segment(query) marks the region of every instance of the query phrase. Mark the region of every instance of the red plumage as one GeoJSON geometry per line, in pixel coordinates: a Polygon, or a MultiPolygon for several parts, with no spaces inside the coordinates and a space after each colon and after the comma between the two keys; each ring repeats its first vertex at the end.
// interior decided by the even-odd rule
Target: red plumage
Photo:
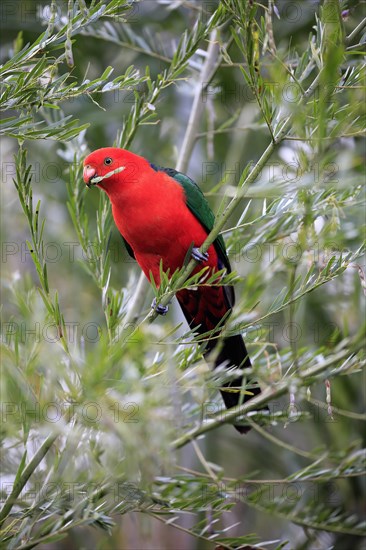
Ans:
{"type": "MultiPolygon", "coordinates": [[[[107,193],[111,201],[114,220],[121,234],[130,246],[138,263],[150,281],[151,273],[156,284],[160,285],[160,263],[162,259],[164,271],[170,270],[171,274],[181,267],[192,244],[197,248],[201,246],[207,237],[208,231],[187,205],[187,198],[184,187],[165,170],[158,170],[143,158],[125,150],[113,148],[103,148],[92,153],[84,160],[84,179],[87,184],[96,184],[107,193]]],[[[188,322],[192,328],[198,327],[198,331],[202,334],[217,327],[231,310],[232,305],[223,286],[201,286],[196,290],[183,290],[177,293],[177,298],[188,322]]],[[[250,368],[251,364],[242,337],[238,335],[224,339],[216,364],[226,363],[228,367],[239,367],[250,368]]],[[[213,271],[223,268],[215,245],[210,245],[208,252],[208,260],[200,263],[193,272],[197,272],[207,266],[213,271]]],[[[239,404],[240,392],[221,391],[227,408],[239,404]]],[[[206,353],[210,352],[218,342],[216,338],[207,342],[206,353]]],[[[241,387],[241,377],[225,385],[241,387]]],[[[249,428],[236,426],[241,433],[245,433],[249,428]]],[[[260,391],[257,387],[251,390],[256,395],[260,391]]]]}

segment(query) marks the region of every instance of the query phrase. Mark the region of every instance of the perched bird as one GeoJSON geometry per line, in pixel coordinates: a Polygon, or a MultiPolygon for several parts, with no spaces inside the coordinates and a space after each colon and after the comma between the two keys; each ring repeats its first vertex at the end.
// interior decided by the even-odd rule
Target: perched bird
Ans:
{"type": "MultiPolygon", "coordinates": [[[[204,255],[199,250],[214,225],[214,215],[198,185],[190,177],[170,168],[162,168],[127,150],[107,147],[94,151],[84,161],[83,178],[88,187],[96,185],[106,192],[111,202],[114,221],[124,240],[129,253],[138,263],[149,280],[153,277],[156,285],[160,285],[160,262],[164,271],[170,270],[171,274],[183,266],[188,250],[199,264],[193,274],[208,266],[211,273],[225,268],[228,274],[231,270],[222,236],[218,237],[204,255]]],[[[200,334],[204,334],[220,326],[230,313],[234,304],[234,291],[232,286],[199,286],[195,289],[183,289],[176,294],[179,304],[190,327],[200,334]]],[[[218,339],[216,334],[214,338],[208,339],[203,352],[206,358],[217,344],[219,350],[215,359],[215,368],[221,366],[232,369],[243,369],[244,377],[237,375],[220,390],[226,407],[232,408],[261,392],[259,386],[248,386],[249,395],[242,386],[244,379],[248,383],[251,364],[243,339],[239,334],[218,339]]],[[[152,306],[161,314],[166,314],[168,308],[157,304],[154,299],[152,306]]],[[[241,433],[246,433],[250,428],[236,425],[236,429],[241,433]]]]}

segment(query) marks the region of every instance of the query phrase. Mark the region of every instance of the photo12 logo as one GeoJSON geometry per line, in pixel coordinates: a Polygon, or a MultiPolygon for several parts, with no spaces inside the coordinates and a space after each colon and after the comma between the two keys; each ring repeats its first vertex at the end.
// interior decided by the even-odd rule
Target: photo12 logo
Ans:
{"type": "Polygon", "coordinates": [[[51,401],[47,402],[31,401],[17,403],[8,401],[0,403],[1,421],[4,425],[8,423],[23,422],[27,419],[31,420],[32,424],[55,424],[59,423],[63,425],[66,417],[70,418],[75,416],[81,421],[89,425],[97,425],[104,421],[119,423],[129,423],[134,424],[140,422],[139,405],[134,402],[128,402],[124,403],[116,401],[106,407],[104,404],[93,401],[85,401],[84,403],[51,401]]]}

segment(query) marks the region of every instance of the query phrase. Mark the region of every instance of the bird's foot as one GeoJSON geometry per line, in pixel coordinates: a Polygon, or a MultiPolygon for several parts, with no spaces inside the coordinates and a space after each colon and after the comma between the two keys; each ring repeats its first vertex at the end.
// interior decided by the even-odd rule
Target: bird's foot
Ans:
{"type": "Polygon", "coordinates": [[[209,255],[208,252],[203,253],[196,247],[195,246],[192,250],[191,254],[193,259],[200,263],[203,262],[207,261],[209,259],[209,255]]]}
{"type": "Polygon", "coordinates": [[[159,304],[157,306],[156,302],[156,298],[154,298],[152,303],[150,307],[160,315],[165,315],[168,313],[169,307],[170,306],[166,306],[159,304]]]}

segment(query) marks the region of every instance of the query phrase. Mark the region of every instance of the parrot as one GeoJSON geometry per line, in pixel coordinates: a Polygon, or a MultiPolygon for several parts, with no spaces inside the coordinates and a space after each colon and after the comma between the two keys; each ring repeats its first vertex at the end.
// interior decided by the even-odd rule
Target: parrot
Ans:
{"type": "MultiPolygon", "coordinates": [[[[135,259],[148,279],[153,278],[157,288],[160,284],[161,262],[164,272],[173,273],[183,266],[188,254],[196,260],[197,266],[193,273],[200,272],[205,266],[210,274],[223,269],[230,274],[231,268],[222,235],[218,236],[206,253],[201,253],[199,249],[214,226],[215,217],[200,187],[188,176],[172,168],[163,168],[130,151],[115,147],[106,147],[95,150],[86,157],[83,164],[83,179],[88,188],[96,185],[106,193],[110,201],[114,220],[130,256],[135,259]]],[[[239,371],[240,375],[234,373],[230,380],[222,385],[220,390],[226,408],[230,409],[261,393],[260,387],[249,379],[252,365],[243,339],[240,334],[218,337],[216,332],[222,332],[223,324],[231,313],[235,300],[233,285],[199,285],[194,288],[185,288],[178,291],[176,297],[189,326],[201,335],[216,329],[214,337],[206,339],[203,354],[206,359],[217,346],[217,353],[214,359],[214,369],[219,367],[239,371]]],[[[151,306],[161,315],[167,314],[168,307],[156,303],[155,298],[151,306]]],[[[245,433],[251,428],[237,424],[235,428],[241,433],[245,433]]]]}

